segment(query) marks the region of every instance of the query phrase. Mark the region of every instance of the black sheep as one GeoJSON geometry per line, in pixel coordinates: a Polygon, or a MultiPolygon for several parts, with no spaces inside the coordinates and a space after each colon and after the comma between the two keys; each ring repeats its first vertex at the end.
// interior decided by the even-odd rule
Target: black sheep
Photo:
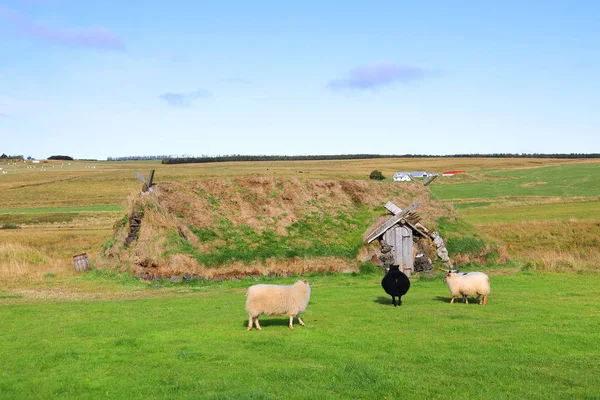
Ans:
{"type": "Polygon", "coordinates": [[[404,273],[400,271],[398,265],[392,265],[387,273],[383,278],[381,284],[386,293],[392,296],[394,306],[396,306],[396,302],[395,297],[398,296],[398,304],[401,305],[401,296],[405,295],[408,291],[410,287],[410,282],[408,277],[404,273]]]}

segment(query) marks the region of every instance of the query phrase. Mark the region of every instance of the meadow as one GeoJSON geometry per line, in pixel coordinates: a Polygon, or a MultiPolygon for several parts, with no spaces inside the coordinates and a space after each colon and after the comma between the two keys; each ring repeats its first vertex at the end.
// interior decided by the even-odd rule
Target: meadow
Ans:
{"type": "MultiPolygon", "coordinates": [[[[1,398],[141,398],[274,399],[394,399],[525,398],[598,399],[600,342],[600,277],[571,274],[521,272],[493,276],[488,305],[449,303],[449,296],[441,279],[414,280],[402,306],[394,308],[381,289],[379,272],[367,272],[356,275],[332,275],[308,276],[313,291],[310,304],[303,316],[306,326],[288,329],[286,317],[261,317],[263,331],[246,331],[247,316],[244,312],[244,290],[253,280],[183,285],[145,285],[125,280],[117,291],[103,299],[27,301],[11,298],[0,310],[0,356],[4,363],[0,373],[1,398]]],[[[98,284],[116,285],[116,280],[101,275],[94,278],[98,284]]],[[[293,278],[264,280],[264,282],[292,283],[293,278]]]]}
{"type": "MultiPolygon", "coordinates": [[[[597,160],[472,159],[400,159],[164,165],[154,162],[96,162],[74,162],[67,167],[60,162],[47,162],[45,170],[2,165],[10,173],[0,176],[0,331],[0,398],[208,398],[301,399],[342,398],[389,399],[402,398],[599,398],[600,282],[600,189],[597,160]],[[203,179],[262,176],[309,179],[367,179],[371,170],[379,169],[388,180],[397,170],[467,170],[466,174],[437,178],[430,186],[431,196],[455,207],[460,218],[458,223],[440,222],[441,232],[469,231],[478,246],[493,243],[510,255],[511,263],[484,265],[493,282],[488,306],[449,304],[450,296],[440,274],[416,275],[401,307],[394,308],[380,286],[382,271],[368,266],[353,274],[307,274],[314,292],[304,318],[307,326],[288,330],[286,317],[261,317],[262,332],[245,330],[244,291],[252,283],[292,283],[297,277],[264,277],[217,281],[143,281],[123,273],[95,269],[82,275],[74,271],[71,256],[85,251],[94,266],[126,210],[126,198],[142,187],[133,173],[156,169],[156,182],[190,182],[203,179]]],[[[465,270],[484,266],[467,264],[465,270]]]]}

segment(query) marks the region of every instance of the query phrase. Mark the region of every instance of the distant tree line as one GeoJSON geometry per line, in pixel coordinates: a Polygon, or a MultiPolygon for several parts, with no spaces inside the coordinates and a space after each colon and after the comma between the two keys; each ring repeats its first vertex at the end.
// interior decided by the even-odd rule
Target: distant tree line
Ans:
{"type": "Polygon", "coordinates": [[[5,160],[22,160],[24,159],[23,155],[6,155],[4,152],[1,156],[0,154],[0,159],[5,160]]]}
{"type": "Polygon", "coordinates": [[[48,160],[60,160],[73,161],[73,158],[69,156],[59,155],[55,155],[48,157],[48,160]]]}
{"type": "Polygon", "coordinates": [[[233,161],[295,161],[318,160],[342,160],[365,159],[388,158],[552,158],[569,159],[592,158],[600,158],[600,153],[590,153],[550,154],[534,153],[530,154],[522,153],[496,153],[492,154],[465,154],[443,155],[423,155],[416,154],[394,155],[364,154],[324,155],[291,156],[277,155],[272,156],[248,155],[236,155],[214,156],[165,158],[161,159],[163,164],[205,163],[233,161]]]}
{"type": "Polygon", "coordinates": [[[107,161],[125,161],[148,160],[162,160],[166,159],[182,157],[184,158],[188,157],[190,157],[185,155],[181,156],[167,155],[155,155],[153,156],[133,156],[113,157],[109,157],[108,156],[107,161]]]}

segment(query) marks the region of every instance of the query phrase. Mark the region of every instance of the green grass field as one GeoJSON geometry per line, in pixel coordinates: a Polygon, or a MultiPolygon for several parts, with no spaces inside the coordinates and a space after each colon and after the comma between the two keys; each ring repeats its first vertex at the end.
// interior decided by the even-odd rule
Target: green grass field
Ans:
{"type": "MultiPolygon", "coordinates": [[[[0,191],[5,194],[0,219],[0,259],[0,399],[95,398],[310,399],[467,399],[600,399],[600,273],[600,179],[596,160],[484,159],[383,159],[336,162],[281,162],[167,166],[152,162],[97,163],[97,169],[85,169],[86,162],[74,162],[69,169],[57,166],[44,172],[13,166],[0,180],[0,191]],[[366,179],[374,168],[389,178],[395,171],[467,169],[467,174],[450,178],[439,177],[429,186],[435,198],[455,205],[460,220],[439,225],[443,235],[467,234],[447,240],[448,247],[456,253],[465,246],[483,250],[491,242],[511,258],[508,264],[465,265],[467,269],[483,267],[491,275],[492,291],[487,306],[449,304],[449,294],[441,275],[414,279],[402,306],[395,309],[380,285],[382,273],[307,275],[314,291],[304,318],[307,326],[288,330],[286,317],[261,317],[262,332],[245,330],[244,292],[254,279],[215,282],[193,281],[175,285],[164,281],[143,282],[133,277],[100,270],[78,275],[73,269],[71,255],[87,251],[93,264],[112,235],[114,223],[122,219],[127,196],[141,187],[133,172],[156,168],[156,182],[192,182],[200,179],[245,176],[298,177],[302,179],[366,179]]],[[[258,282],[291,283],[295,278],[264,278],[258,282]]],[[[194,232],[203,240],[211,239],[208,230],[194,232]]]]}
{"type": "MultiPolygon", "coordinates": [[[[245,331],[244,290],[252,281],[221,282],[200,285],[140,288],[138,283],[125,281],[120,291],[153,292],[155,297],[124,300],[20,302],[11,297],[0,300],[14,303],[0,307],[0,360],[0,398],[84,398],[323,399],[329,398],[360,399],[453,399],[476,398],[503,399],[597,399],[600,382],[600,276],[525,272],[492,277],[492,293],[487,306],[450,304],[448,292],[440,278],[414,281],[401,306],[394,309],[380,285],[381,274],[309,276],[313,290],[311,301],[303,317],[307,326],[289,330],[286,317],[261,317],[263,331],[245,331]]],[[[268,281],[291,283],[294,279],[276,279],[268,281]]]]}
{"type": "Polygon", "coordinates": [[[431,185],[432,193],[438,198],[444,200],[473,199],[492,199],[504,197],[575,197],[579,196],[586,197],[596,197],[600,195],[600,169],[596,163],[579,164],[522,169],[506,171],[491,171],[484,174],[484,179],[475,182],[461,183],[446,185],[431,185]]]}

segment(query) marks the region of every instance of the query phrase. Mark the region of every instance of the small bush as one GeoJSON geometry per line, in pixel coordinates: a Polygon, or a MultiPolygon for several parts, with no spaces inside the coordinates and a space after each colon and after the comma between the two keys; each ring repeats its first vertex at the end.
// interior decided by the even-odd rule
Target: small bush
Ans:
{"type": "Polygon", "coordinates": [[[0,228],[1,229],[20,229],[20,226],[15,224],[7,223],[8,224],[3,224],[0,228]]]}
{"type": "Polygon", "coordinates": [[[73,158],[69,156],[63,155],[53,155],[49,157],[48,156],[48,160],[60,160],[69,161],[73,161],[73,158]]]}
{"type": "Polygon", "coordinates": [[[377,170],[373,170],[370,174],[370,179],[377,180],[384,180],[385,178],[381,172],[382,171],[377,170]]]}

